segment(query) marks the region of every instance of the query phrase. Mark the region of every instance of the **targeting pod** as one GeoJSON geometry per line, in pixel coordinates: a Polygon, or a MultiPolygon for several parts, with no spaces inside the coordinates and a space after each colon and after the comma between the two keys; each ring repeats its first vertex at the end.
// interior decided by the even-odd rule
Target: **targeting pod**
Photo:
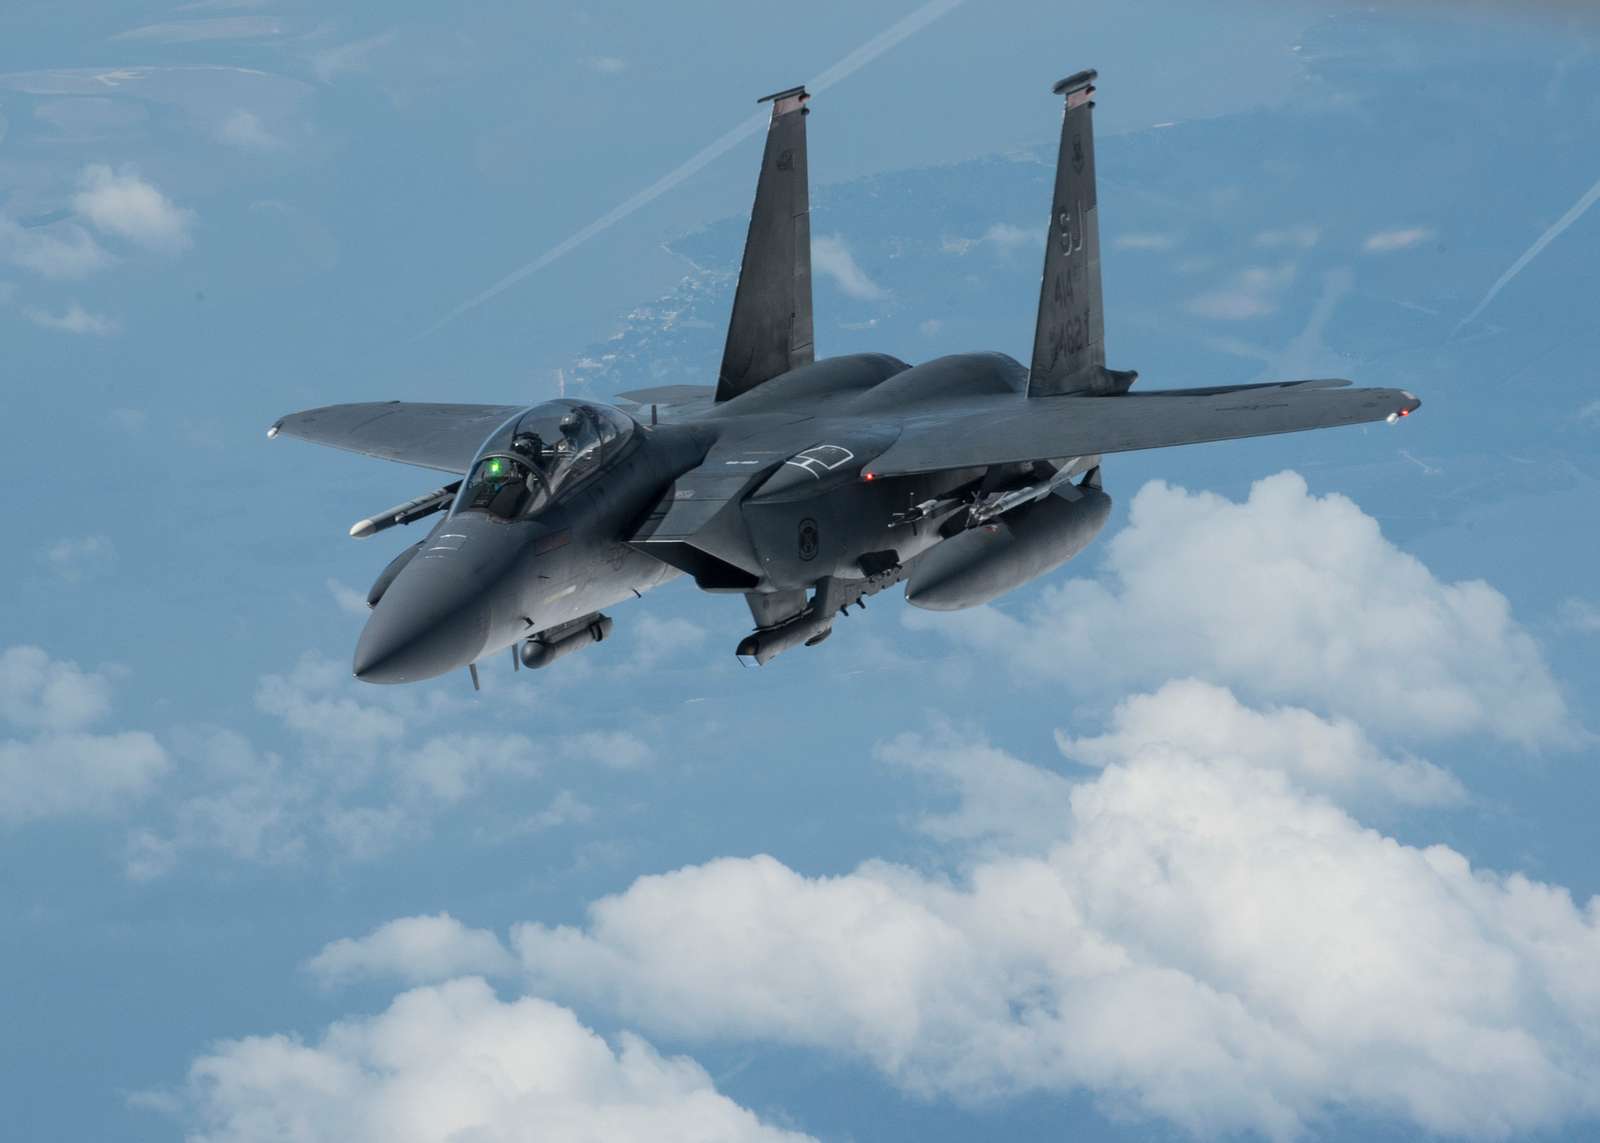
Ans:
{"type": "Polygon", "coordinates": [[[615,624],[611,617],[598,613],[541,633],[525,641],[520,648],[521,664],[531,669],[543,668],[571,653],[608,638],[615,624]]]}

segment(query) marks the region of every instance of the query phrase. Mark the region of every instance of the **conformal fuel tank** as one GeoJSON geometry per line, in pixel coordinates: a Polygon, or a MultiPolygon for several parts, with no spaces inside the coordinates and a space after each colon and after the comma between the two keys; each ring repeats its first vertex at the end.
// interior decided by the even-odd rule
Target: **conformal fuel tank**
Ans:
{"type": "Polygon", "coordinates": [[[1068,561],[1092,541],[1104,525],[1111,508],[1111,498],[1100,489],[1075,486],[1069,494],[1080,493],[1078,500],[1068,500],[1058,492],[1013,510],[994,521],[962,532],[938,545],[916,559],[906,590],[908,603],[930,610],[950,611],[979,606],[1028,581],[1049,572],[1068,561]]]}

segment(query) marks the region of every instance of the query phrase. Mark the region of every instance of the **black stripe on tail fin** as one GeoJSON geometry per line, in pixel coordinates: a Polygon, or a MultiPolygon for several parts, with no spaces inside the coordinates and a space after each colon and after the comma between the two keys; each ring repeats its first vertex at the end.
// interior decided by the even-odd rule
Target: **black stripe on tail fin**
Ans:
{"type": "Polygon", "coordinates": [[[773,107],[716,393],[717,402],[733,398],[780,374],[814,361],[806,128],[808,93],[801,86],[764,97],[773,107]]]}
{"type": "Polygon", "coordinates": [[[1029,397],[1072,393],[1109,394],[1126,392],[1136,374],[1106,370],[1093,127],[1095,70],[1085,70],[1057,83],[1053,89],[1065,102],[1029,382],[1029,397]]]}

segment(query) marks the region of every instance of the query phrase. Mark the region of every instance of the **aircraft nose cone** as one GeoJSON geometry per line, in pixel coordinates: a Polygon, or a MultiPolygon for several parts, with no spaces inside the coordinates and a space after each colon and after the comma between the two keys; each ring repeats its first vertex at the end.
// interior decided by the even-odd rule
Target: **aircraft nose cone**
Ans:
{"type": "Polygon", "coordinates": [[[353,660],[354,675],[363,681],[377,683],[406,683],[432,678],[471,663],[484,651],[490,624],[490,608],[479,590],[453,561],[416,559],[406,567],[382,597],[363,630],[353,660]]]}

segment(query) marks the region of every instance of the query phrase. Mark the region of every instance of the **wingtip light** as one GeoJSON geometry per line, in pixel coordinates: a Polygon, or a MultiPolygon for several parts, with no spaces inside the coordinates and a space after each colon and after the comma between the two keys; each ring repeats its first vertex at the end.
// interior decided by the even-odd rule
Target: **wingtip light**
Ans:
{"type": "Polygon", "coordinates": [[[266,430],[266,435],[269,440],[274,439],[279,433],[281,429],[281,423],[275,423],[266,430]]]}

